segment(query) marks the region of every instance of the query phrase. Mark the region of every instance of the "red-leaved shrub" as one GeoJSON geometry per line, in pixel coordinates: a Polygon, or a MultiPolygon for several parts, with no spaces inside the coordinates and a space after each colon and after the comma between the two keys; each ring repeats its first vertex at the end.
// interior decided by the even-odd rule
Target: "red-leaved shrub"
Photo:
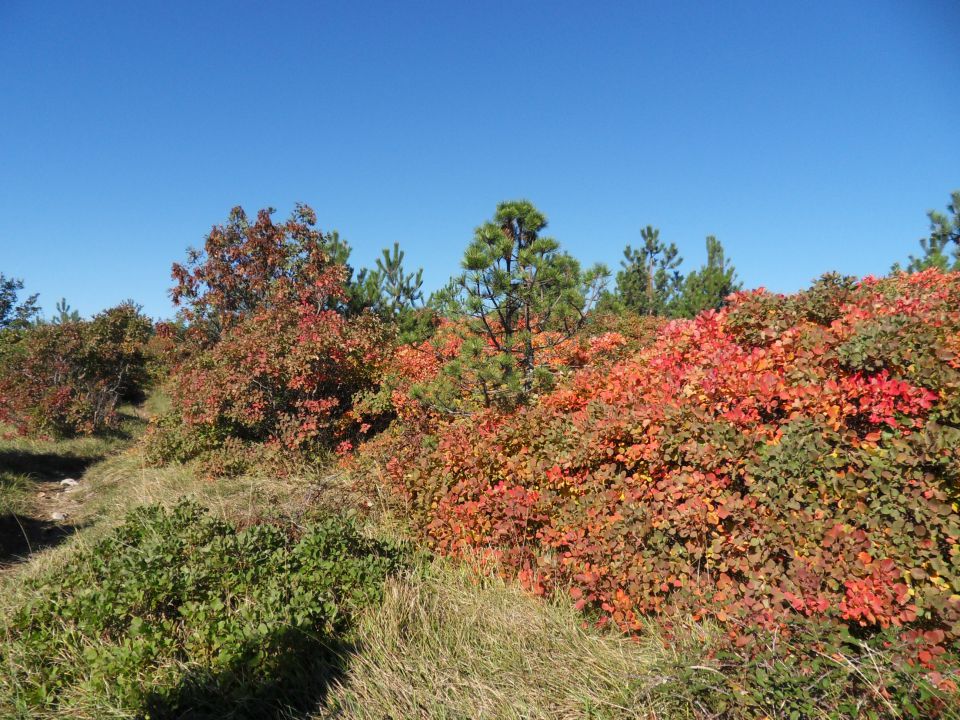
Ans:
{"type": "Polygon", "coordinates": [[[736,295],[726,309],[667,324],[652,345],[614,364],[582,368],[534,404],[508,414],[484,411],[438,424],[434,436],[405,435],[388,467],[392,482],[425,536],[441,553],[489,552],[538,593],[568,588],[577,605],[626,630],[639,630],[644,615],[680,612],[725,623],[739,646],[751,644],[750,629],[782,630],[804,618],[863,635],[900,629],[901,639],[927,638],[915,661],[932,667],[957,650],[960,622],[960,275],[928,272],[858,282],[828,276],[804,293],[789,297],[758,291],[736,295]]]}
{"type": "Polygon", "coordinates": [[[237,472],[248,466],[248,460],[270,449],[285,449],[306,457],[331,448],[352,436],[360,422],[352,411],[352,399],[358,392],[374,387],[390,345],[383,326],[371,313],[349,317],[327,307],[343,293],[344,267],[333,265],[324,270],[318,279],[298,295],[275,296],[227,329],[217,343],[186,361],[172,377],[169,386],[172,403],[171,411],[156,420],[148,432],[148,451],[157,461],[187,460],[206,455],[211,473],[237,472]]]}
{"type": "Polygon", "coordinates": [[[21,433],[62,436],[92,433],[116,427],[119,421],[118,402],[139,400],[149,381],[146,345],[152,333],[152,323],[131,303],[125,303],[99,314],[89,321],[75,321],[62,324],[43,324],[19,330],[6,330],[0,340],[0,419],[15,426],[21,433]]]}

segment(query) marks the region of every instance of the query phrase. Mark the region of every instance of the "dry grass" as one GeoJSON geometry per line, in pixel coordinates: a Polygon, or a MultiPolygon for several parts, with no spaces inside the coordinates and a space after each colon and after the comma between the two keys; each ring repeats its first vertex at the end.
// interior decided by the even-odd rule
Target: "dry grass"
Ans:
{"type": "Polygon", "coordinates": [[[437,560],[419,577],[390,583],[383,606],[366,616],[356,641],[361,652],[350,659],[346,677],[332,689],[325,707],[314,718],[382,719],[387,718],[530,718],[679,718],[693,716],[692,708],[667,691],[673,681],[669,670],[698,655],[713,634],[709,628],[692,624],[677,635],[684,640],[667,642],[654,626],[637,641],[584,626],[582,617],[568,604],[544,602],[523,592],[518,586],[463,565],[437,560]]]}

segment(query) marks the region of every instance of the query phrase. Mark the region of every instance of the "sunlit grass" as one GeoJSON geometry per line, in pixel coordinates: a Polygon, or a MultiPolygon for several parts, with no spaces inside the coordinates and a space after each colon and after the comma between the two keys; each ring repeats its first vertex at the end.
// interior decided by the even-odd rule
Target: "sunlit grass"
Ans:
{"type": "Polygon", "coordinates": [[[340,717],[371,720],[385,718],[681,718],[693,716],[692,703],[668,689],[674,682],[671,670],[703,661],[703,650],[717,634],[713,627],[688,622],[669,642],[655,623],[637,640],[589,626],[568,602],[548,602],[524,592],[518,585],[464,564],[437,559],[420,576],[391,582],[383,606],[368,614],[355,641],[361,652],[350,659],[345,679],[335,684],[325,707],[314,718],[340,717]]]}

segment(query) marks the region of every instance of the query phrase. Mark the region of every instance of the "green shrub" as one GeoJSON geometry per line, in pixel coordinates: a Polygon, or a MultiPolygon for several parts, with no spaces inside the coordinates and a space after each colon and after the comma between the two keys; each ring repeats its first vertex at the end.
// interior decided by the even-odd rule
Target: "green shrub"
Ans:
{"type": "Polygon", "coordinates": [[[45,712],[109,707],[124,714],[146,714],[150,717],[178,716],[183,708],[202,715],[206,710],[258,717],[271,708],[310,701],[308,689],[316,689],[335,658],[331,651],[349,628],[356,610],[379,600],[385,576],[400,566],[399,548],[361,537],[351,522],[326,519],[299,533],[280,525],[259,524],[242,529],[209,516],[198,504],[183,501],[169,512],[156,505],[135,510],[114,533],[79,555],[62,573],[39,580],[30,600],[13,612],[6,627],[7,642],[0,654],[5,671],[0,682],[0,708],[29,718],[45,712]]]}

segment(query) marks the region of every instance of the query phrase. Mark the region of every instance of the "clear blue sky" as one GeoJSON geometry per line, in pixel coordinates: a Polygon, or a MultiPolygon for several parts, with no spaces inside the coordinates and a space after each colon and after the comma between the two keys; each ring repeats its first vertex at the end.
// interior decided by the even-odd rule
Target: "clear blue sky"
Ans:
{"type": "Polygon", "coordinates": [[[949,191],[960,188],[960,5],[954,0],[790,3],[692,2],[196,2],[0,0],[0,271],[23,279],[49,312],[61,295],[85,315],[132,296],[153,316],[169,316],[169,268],[235,205],[276,207],[284,217],[298,199],[316,207],[324,229],[336,229],[353,244],[355,265],[369,264],[381,248],[397,240],[435,289],[455,270],[474,227],[491,215],[498,200],[527,197],[549,216],[551,233],[583,261],[617,265],[624,245],[638,242],[640,226],[653,224],[680,247],[688,269],[704,261],[704,235],[718,235],[747,285],[792,292],[826,270],[878,275],[912,251],[927,228],[925,211],[946,206],[949,191]]]}

